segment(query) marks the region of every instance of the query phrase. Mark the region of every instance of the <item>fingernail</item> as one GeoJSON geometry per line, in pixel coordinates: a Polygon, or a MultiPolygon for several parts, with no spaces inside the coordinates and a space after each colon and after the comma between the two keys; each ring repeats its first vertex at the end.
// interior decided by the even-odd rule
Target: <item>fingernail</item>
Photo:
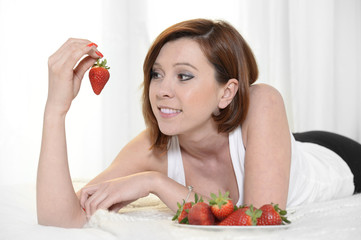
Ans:
{"type": "Polygon", "coordinates": [[[86,46],[91,47],[93,46],[98,47],[98,45],[94,43],[91,43],[86,46]]]}
{"type": "Polygon", "coordinates": [[[103,54],[101,52],[97,51],[95,53],[101,58],[103,58],[103,54]]]}

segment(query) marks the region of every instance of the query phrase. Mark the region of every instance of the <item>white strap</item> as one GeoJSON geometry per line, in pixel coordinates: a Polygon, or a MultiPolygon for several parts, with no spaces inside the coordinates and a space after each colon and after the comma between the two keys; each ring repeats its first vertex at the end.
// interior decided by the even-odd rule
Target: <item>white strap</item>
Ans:
{"type": "Polygon", "coordinates": [[[239,195],[239,198],[236,204],[238,206],[242,205],[243,203],[243,194],[244,188],[243,190],[244,178],[244,166],[245,154],[245,150],[242,137],[242,132],[241,127],[239,127],[229,134],[229,145],[231,158],[237,182],[239,195]]]}
{"type": "Polygon", "coordinates": [[[185,180],[185,176],[182,158],[179,144],[178,137],[173,135],[168,146],[167,159],[168,157],[168,177],[185,186],[186,184],[185,180]]]}

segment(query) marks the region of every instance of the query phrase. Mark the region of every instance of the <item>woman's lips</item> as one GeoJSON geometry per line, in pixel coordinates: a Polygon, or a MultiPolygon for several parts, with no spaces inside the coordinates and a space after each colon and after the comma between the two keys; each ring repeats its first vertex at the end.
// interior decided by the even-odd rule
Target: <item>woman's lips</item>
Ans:
{"type": "Polygon", "coordinates": [[[177,109],[162,107],[159,108],[160,112],[160,115],[165,118],[168,118],[176,116],[182,112],[181,110],[177,109]]]}

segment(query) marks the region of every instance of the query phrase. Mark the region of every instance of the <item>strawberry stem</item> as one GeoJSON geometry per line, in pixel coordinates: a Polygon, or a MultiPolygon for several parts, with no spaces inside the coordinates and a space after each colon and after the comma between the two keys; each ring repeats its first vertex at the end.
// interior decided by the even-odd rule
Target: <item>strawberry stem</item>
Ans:
{"type": "Polygon", "coordinates": [[[107,64],[107,60],[105,59],[103,59],[101,63],[98,58],[96,62],[93,66],[94,67],[101,67],[106,69],[110,69],[111,68],[106,65],[107,64]]]}
{"type": "Polygon", "coordinates": [[[262,210],[258,209],[254,209],[253,205],[251,204],[248,210],[246,210],[246,214],[251,217],[252,225],[257,225],[257,220],[262,214],[262,210]]]}
{"type": "Polygon", "coordinates": [[[282,224],[286,224],[284,223],[290,224],[291,222],[291,221],[287,219],[286,214],[287,216],[287,211],[280,208],[279,209],[279,205],[277,204],[275,204],[271,203],[276,211],[277,212],[278,212],[282,220],[282,224]]]}
{"type": "Polygon", "coordinates": [[[211,196],[211,200],[209,202],[210,205],[218,205],[219,209],[220,208],[224,205],[228,203],[228,200],[230,200],[229,195],[229,191],[228,191],[223,195],[219,189],[218,197],[216,194],[212,193],[210,194],[211,196]]]}

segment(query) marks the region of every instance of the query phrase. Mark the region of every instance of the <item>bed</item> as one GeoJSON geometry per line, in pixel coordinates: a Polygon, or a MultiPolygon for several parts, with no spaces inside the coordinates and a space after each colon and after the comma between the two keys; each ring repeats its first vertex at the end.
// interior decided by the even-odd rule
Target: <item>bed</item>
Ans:
{"type": "MultiPolygon", "coordinates": [[[[157,197],[153,195],[137,200],[116,213],[100,210],[95,213],[84,228],[78,229],[68,229],[42,226],[38,225],[36,219],[35,184],[24,184],[20,185],[6,185],[0,186],[0,205],[1,209],[0,240],[35,239],[64,239],[68,240],[89,239],[168,239],[176,240],[181,239],[258,239],[316,239],[320,240],[341,239],[361,239],[361,193],[347,198],[311,204],[300,207],[289,209],[289,219],[293,222],[286,227],[272,228],[243,227],[233,228],[217,228],[191,227],[181,226],[171,221],[173,214],[157,197]]],[[[76,189],[81,187],[86,181],[73,180],[76,189]]]]}

